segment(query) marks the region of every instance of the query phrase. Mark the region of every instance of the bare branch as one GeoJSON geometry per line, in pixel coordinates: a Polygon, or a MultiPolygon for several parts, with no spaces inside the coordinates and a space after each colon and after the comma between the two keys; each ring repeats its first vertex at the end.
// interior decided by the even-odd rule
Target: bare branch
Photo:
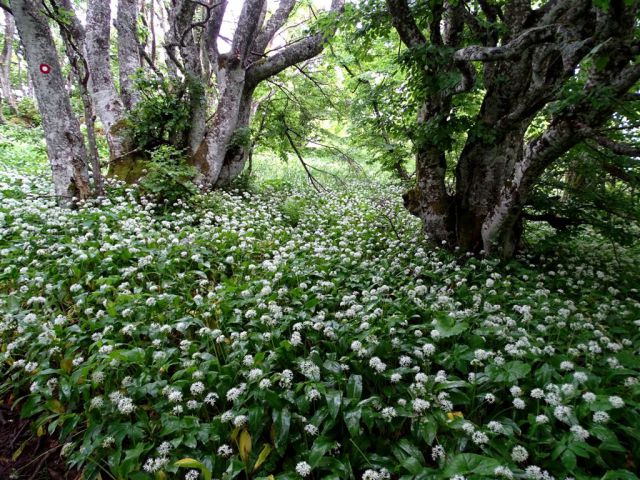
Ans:
{"type": "Polygon", "coordinates": [[[292,138],[289,133],[289,128],[285,125],[284,134],[304,169],[308,177],[310,182],[314,188],[318,193],[322,190],[326,190],[326,188],[321,184],[317,180],[310,171],[309,166],[308,166],[292,138]]]}
{"type": "Polygon", "coordinates": [[[192,2],[205,8],[206,11],[204,19],[201,21],[191,23],[181,35],[179,42],[179,47],[186,47],[184,41],[186,37],[193,29],[198,28],[203,28],[207,26],[216,8],[220,6],[222,2],[212,5],[208,5],[201,1],[195,0],[189,0],[192,2]]]}

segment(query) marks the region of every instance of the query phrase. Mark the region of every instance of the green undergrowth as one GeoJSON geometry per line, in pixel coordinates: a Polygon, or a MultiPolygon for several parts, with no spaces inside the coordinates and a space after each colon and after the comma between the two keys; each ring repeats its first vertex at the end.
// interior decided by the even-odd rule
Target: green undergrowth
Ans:
{"type": "Polygon", "coordinates": [[[195,196],[192,202],[166,209],[134,188],[111,184],[107,197],[71,211],[56,208],[47,177],[30,173],[29,161],[10,159],[0,174],[0,395],[12,396],[23,417],[31,419],[34,432],[48,432],[62,443],[60,454],[87,479],[248,478],[383,479],[635,479],[640,457],[640,311],[638,251],[609,243],[587,230],[561,242],[546,236],[509,265],[433,249],[424,242],[418,223],[401,206],[399,186],[348,175],[344,183],[318,195],[299,171],[279,177],[271,165],[272,176],[260,175],[247,190],[233,189],[195,196]]]}

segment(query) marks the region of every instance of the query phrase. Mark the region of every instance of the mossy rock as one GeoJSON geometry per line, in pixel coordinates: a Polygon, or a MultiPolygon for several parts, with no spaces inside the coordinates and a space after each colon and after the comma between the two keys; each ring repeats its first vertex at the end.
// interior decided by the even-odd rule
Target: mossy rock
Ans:
{"type": "Polygon", "coordinates": [[[19,115],[15,115],[7,119],[8,124],[22,127],[31,128],[35,127],[35,122],[30,118],[23,116],[19,115]]]}
{"type": "Polygon", "coordinates": [[[144,174],[145,173],[146,163],[149,159],[148,155],[140,153],[134,153],[118,159],[110,161],[108,175],[109,177],[124,181],[129,184],[137,183],[144,174]]]}

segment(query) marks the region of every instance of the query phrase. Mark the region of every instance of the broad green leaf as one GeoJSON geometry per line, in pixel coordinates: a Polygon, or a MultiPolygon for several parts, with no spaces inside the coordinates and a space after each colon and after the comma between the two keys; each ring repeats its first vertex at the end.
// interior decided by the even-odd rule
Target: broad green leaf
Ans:
{"type": "Polygon", "coordinates": [[[350,376],[347,384],[347,397],[353,399],[359,400],[362,396],[362,392],[363,388],[362,383],[362,376],[354,374],[350,376]]]}
{"type": "Polygon", "coordinates": [[[274,414],[275,417],[274,421],[275,435],[275,446],[278,451],[284,451],[287,445],[287,440],[289,433],[291,421],[291,415],[288,409],[286,408],[274,414]]]}
{"type": "Polygon", "coordinates": [[[342,399],[342,392],[335,390],[329,390],[326,394],[327,404],[329,412],[332,418],[336,418],[339,412],[342,399]]]}
{"type": "Polygon", "coordinates": [[[495,468],[501,465],[501,462],[493,458],[481,455],[469,453],[463,453],[455,456],[448,461],[443,472],[447,476],[472,474],[493,476],[495,468]]]}
{"type": "Polygon", "coordinates": [[[353,410],[347,411],[343,413],[343,417],[348,429],[351,436],[356,437],[360,435],[360,420],[362,412],[363,411],[359,408],[353,410]]]}

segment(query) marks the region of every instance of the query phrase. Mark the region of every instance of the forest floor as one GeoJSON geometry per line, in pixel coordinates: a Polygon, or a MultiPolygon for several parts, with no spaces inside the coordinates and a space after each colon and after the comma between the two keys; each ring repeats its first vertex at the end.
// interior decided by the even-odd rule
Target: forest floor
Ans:
{"type": "Polygon", "coordinates": [[[256,179],[248,184],[194,198],[172,207],[142,196],[137,188],[111,183],[106,197],[71,210],[58,209],[52,197],[41,138],[32,132],[0,130],[0,398],[13,397],[13,413],[1,410],[11,427],[0,427],[0,457],[11,458],[29,437],[18,462],[39,461],[41,453],[54,450],[46,461],[81,470],[85,479],[143,480],[236,478],[253,479],[475,480],[480,479],[637,480],[640,458],[640,246],[614,244],[586,228],[561,237],[548,230],[527,231],[530,249],[508,263],[448,252],[428,245],[417,221],[401,207],[401,188],[372,174],[366,178],[341,170],[344,181],[319,194],[308,187],[303,173],[281,164],[256,164],[256,179]],[[18,409],[29,424],[16,419],[18,409]]]}
{"type": "Polygon", "coordinates": [[[29,421],[20,419],[19,412],[11,407],[11,403],[8,399],[0,404],[0,479],[7,480],[75,480],[81,477],[79,472],[71,472],[65,464],[64,460],[59,456],[60,444],[47,433],[40,436],[33,432],[29,421]]]}

